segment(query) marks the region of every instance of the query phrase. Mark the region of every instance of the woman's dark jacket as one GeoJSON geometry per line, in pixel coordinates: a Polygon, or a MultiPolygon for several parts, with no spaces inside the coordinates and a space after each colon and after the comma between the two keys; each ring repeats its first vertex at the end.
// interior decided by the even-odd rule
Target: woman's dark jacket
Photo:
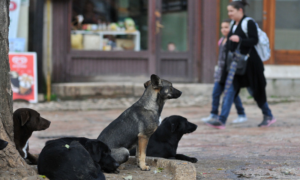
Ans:
{"type": "MultiPolygon", "coordinates": [[[[238,95],[240,88],[245,87],[250,87],[253,92],[253,96],[258,105],[261,106],[266,102],[266,94],[265,90],[266,84],[266,80],[264,74],[264,66],[254,46],[258,43],[258,34],[256,25],[253,20],[248,20],[248,38],[243,31],[241,25],[242,20],[247,16],[244,16],[238,25],[234,33],[232,32],[233,25],[228,35],[228,40],[226,44],[226,55],[229,50],[233,52],[237,48],[238,44],[229,40],[230,36],[235,35],[239,35],[241,43],[240,50],[242,54],[248,54],[250,51],[250,56],[247,63],[246,73],[243,75],[235,75],[233,82],[234,87],[238,95]]],[[[227,64],[227,54],[226,57],[225,66],[221,77],[220,84],[224,85],[225,84],[228,72],[226,70],[229,65],[231,64],[227,64]]]]}

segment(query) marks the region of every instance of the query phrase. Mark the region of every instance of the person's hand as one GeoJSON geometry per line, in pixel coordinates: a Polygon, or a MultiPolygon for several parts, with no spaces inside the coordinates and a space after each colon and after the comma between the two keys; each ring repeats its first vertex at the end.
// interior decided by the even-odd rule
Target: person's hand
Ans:
{"type": "Polygon", "coordinates": [[[233,35],[228,39],[234,42],[237,42],[237,44],[240,40],[239,36],[235,35],[233,35]]]}

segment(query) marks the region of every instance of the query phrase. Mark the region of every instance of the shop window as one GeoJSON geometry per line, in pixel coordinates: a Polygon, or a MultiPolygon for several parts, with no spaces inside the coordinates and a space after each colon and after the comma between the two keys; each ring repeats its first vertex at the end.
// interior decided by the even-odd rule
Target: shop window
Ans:
{"type": "Polygon", "coordinates": [[[300,50],[300,10],[299,12],[300,6],[300,0],[276,0],[276,10],[275,41],[275,49],[278,50],[300,50]]]}
{"type": "Polygon", "coordinates": [[[72,10],[71,35],[71,46],[73,50],[89,50],[112,51],[138,51],[147,50],[148,40],[148,0],[73,0],[72,10]]]}
{"type": "Polygon", "coordinates": [[[161,22],[163,26],[161,34],[161,50],[163,51],[176,52],[182,52],[187,51],[188,47],[187,45],[188,43],[188,17],[187,4],[187,0],[162,0],[162,13],[161,22]]]}

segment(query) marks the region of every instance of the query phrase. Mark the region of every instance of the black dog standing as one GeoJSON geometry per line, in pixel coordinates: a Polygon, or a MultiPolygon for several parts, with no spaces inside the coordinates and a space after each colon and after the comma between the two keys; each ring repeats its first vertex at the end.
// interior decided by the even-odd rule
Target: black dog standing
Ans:
{"type": "Polygon", "coordinates": [[[173,87],[171,82],[161,79],[156,75],[151,75],[151,80],[146,82],[144,85],[146,89],[145,89],[144,93],[140,99],[134,104],[129,108],[122,113],[119,117],[108,125],[101,133],[97,139],[107,144],[112,150],[112,155],[115,160],[121,164],[127,161],[129,157],[129,150],[136,147],[136,157],[138,166],[143,170],[150,170],[150,166],[146,166],[145,160],[146,156],[146,150],[147,146],[150,136],[154,133],[158,126],[161,113],[166,100],[169,99],[175,99],[181,96],[181,92],[173,87]]]}

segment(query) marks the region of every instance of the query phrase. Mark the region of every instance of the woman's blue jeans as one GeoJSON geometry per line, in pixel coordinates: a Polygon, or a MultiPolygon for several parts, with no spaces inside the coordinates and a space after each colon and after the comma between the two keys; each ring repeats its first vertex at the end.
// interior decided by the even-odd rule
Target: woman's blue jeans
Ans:
{"type": "MultiPolygon", "coordinates": [[[[228,116],[230,112],[231,106],[233,102],[236,92],[236,90],[234,88],[233,84],[232,84],[229,89],[227,94],[228,95],[223,98],[223,100],[221,114],[220,113],[219,119],[221,122],[225,124],[227,120],[228,116]]],[[[264,105],[258,107],[262,110],[263,115],[271,117],[273,117],[272,113],[269,107],[267,102],[265,102],[264,105]]],[[[253,92],[252,89],[248,87],[247,89],[250,95],[253,96],[253,92]]]]}
{"type": "MultiPolygon", "coordinates": [[[[211,114],[216,117],[218,116],[218,111],[220,99],[220,97],[224,90],[224,86],[221,85],[217,82],[215,82],[213,91],[212,96],[212,109],[211,114]]],[[[239,116],[245,116],[245,112],[240,98],[238,95],[234,100],[234,102],[237,112],[239,116]]]]}

